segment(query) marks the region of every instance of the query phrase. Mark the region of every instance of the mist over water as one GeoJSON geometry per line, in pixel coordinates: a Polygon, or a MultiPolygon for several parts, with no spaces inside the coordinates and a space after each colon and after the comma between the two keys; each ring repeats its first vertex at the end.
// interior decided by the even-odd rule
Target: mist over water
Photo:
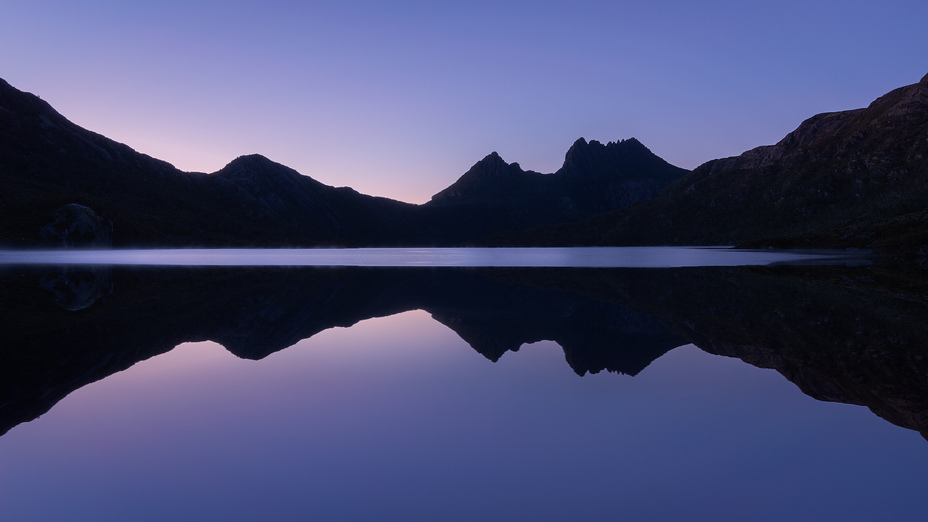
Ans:
{"type": "Polygon", "coordinates": [[[369,267],[591,267],[633,268],[677,268],[681,267],[766,265],[776,263],[868,263],[865,253],[836,250],[804,251],[763,251],[741,250],[722,247],[570,247],[566,248],[368,248],[346,249],[205,249],[0,251],[0,265],[28,264],[206,266],[346,266],[369,267]]]}

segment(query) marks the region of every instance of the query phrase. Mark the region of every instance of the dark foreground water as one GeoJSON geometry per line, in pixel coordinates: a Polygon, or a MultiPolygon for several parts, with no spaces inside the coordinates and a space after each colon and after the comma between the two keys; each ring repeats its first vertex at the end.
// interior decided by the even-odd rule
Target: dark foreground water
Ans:
{"type": "Polygon", "coordinates": [[[394,268],[7,266],[0,273],[0,519],[9,520],[921,520],[928,507],[928,347],[928,285],[919,268],[875,266],[781,266],[674,268],[394,268]]]}

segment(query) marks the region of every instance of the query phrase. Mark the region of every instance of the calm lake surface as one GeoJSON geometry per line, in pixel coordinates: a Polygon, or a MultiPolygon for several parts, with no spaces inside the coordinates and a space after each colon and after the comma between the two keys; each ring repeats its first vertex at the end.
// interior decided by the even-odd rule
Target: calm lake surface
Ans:
{"type": "MultiPolygon", "coordinates": [[[[133,258],[132,266],[66,259],[37,266],[0,256],[0,507],[6,520],[918,520],[928,509],[928,327],[925,323],[928,284],[920,269],[862,263],[819,252],[793,266],[765,256],[692,267],[687,258],[726,251],[683,252],[660,268],[591,264],[566,265],[557,259],[590,259],[585,252],[543,251],[536,269],[499,257],[457,249],[419,265],[392,268],[314,263],[229,262],[230,250],[198,267],[153,258],[133,258]],[[446,267],[447,255],[483,259],[465,268],[446,267]]],[[[670,251],[638,251],[625,259],[659,259],[670,251]]]]}

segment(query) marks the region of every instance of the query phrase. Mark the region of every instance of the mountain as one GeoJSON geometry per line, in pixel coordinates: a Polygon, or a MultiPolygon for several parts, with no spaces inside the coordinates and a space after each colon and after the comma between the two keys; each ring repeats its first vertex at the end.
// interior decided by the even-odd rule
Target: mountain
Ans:
{"type": "Polygon", "coordinates": [[[634,139],[605,145],[580,139],[569,151],[563,168],[552,176],[522,171],[517,164],[508,165],[494,153],[478,163],[455,184],[435,196],[427,205],[415,205],[361,194],[351,189],[330,187],[259,155],[241,156],[213,174],[188,173],[71,123],[38,97],[19,91],[0,79],[0,246],[56,245],[61,246],[394,246],[475,244],[492,234],[581,219],[655,195],[659,189],[686,172],[662,161],[634,139]]]}
{"type": "Polygon", "coordinates": [[[189,246],[385,246],[733,244],[748,246],[853,247],[928,257],[928,123],[928,75],[918,83],[897,89],[861,109],[815,115],[774,145],[755,148],[739,156],[709,161],[690,172],[667,164],[634,138],[605,144],[580,138],[568,150],[562,167],[551,175],[526,170],[492,152],[424,205],[413,205],[325,185],[259,155],[242,156],[214,174],[188,173],[73,124],[36,96],[18,91],[0,79],[0,245],[189,246]]]}
{"type": "Polygon", "coordinates": [[[432,220],[442,224],[446,234],[458,240],[470,241],[503,231],[527,229],[537,226],[576,221],[604,212],[627,207],[633,203],[653,198],[670,183],[688,172],[671,165],[654,154],[634,138],[605,144],[580,138],[567,151],[563,167],[551,175],[522,170],[518,163],[507,163],[495,152],[482,159],[453,184],[435,195],[424,206],[432,220]]]}
{"type": "Polygon", "coordinates": [[[364,195],[346,187],[336,188],[328,186],[259,155],[239,157],[217,172],[206,177],[213,183],[208,192],[212,203],[260,230],[273,232],[268,241],[276,246],[287,244],[298,245],[338,245],[353,246],[369,244],[412,244],[424,241],[416,215],[416,206],[388,199],[364,195]]]}
{"type": "Polygon", "coordinates": [[[899,88],[875,100],[867,108],[815,115],[774,145],[755,148],[739,156],[709,161],[673,183],[656,199],[564,227],[549,228],[518,238],[508,238],[512,242],[550,244],[736,244],[871,248],[887,251],[911,250],[928,244],[928,217],[925,213],[928,187],[928,75],[918,83],[899,88]]]}
{"type": "Polygon", "coordinates": [[[104,219],[112,229],[111,240],[114,245],[266,245],[351,244],[381,237],[396,241],[419,239],[406,237],[407,214],[413,205],[361,195],[351,190],[329,187],[260,156],[241,157],[213,175],[185,172],[73,124],[35,96],[18,91],[0,79],[0,243],[14,246],[48,243],[69,245],[72,239],[45,227],[59,219],[65,206],[104,219]]]}

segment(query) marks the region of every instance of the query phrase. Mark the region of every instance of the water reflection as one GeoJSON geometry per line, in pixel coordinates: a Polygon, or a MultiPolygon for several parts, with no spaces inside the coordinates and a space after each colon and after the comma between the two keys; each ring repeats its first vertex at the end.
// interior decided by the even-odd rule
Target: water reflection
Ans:
{"type": "Polygon", "coordinates": [[[56,304],[64,309],[72,311],[82,310],[91,306],[99,299],[112,292],[112,271],[110,267],[104,266],[61,266],[54,270],[47,271],[40,281],[40,285],[54,295],[56,304]]]}
{"type": "Polygon", "coordinates": [[[635,375],[674,347],[691,342],[708,353],[735,357],[755,366],[774,369],[816,399],[863,405],[887,421],[928,435],[928,362],[926,353],[928,287],[921,273],[877,265],[866,267],[812,267],[697,268],[654,270],[618,269],[552,269],[198,268],[114,268],[98,278],[91,300],[62,298],[60,279],[69,275],[32,268],[8,269],[2,273],[0,375],[0,433],[39,416],[72,391],[188,341],[215,340],[238,357],[258,360],[331,328],[411,310],[425,310],[492,362],[527,343],[553,339],[563,350],[567,362],[577,375],[607,371],[635,375]]]}

